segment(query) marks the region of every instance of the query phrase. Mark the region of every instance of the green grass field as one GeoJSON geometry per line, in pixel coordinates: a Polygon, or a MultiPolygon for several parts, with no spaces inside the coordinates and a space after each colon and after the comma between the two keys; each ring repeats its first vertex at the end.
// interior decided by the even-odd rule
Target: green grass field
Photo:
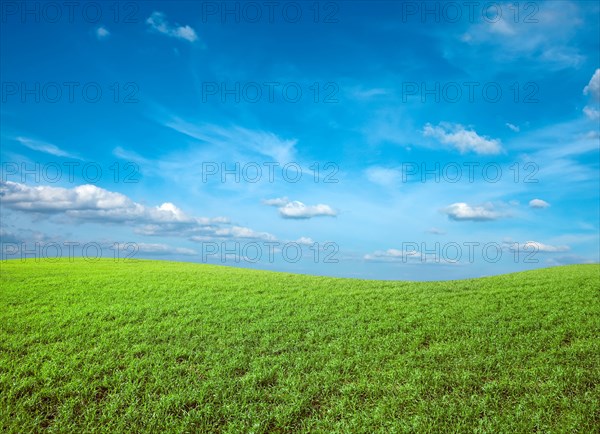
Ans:
{"type": "Polygon", "coordinates": [[[2,261],[0,304],[0,431],[5,432],[182,432],[388,432],[599,433],[600,419],[600,265],[574,265],[472,280],[427,283],[376,281],[327,278],[186,263],[156,261],[40,262],[2,261]]]}

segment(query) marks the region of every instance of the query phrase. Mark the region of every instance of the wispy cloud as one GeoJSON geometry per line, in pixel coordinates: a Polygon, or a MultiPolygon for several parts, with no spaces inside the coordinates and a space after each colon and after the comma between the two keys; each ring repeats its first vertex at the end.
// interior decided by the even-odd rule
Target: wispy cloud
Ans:
{"type": "Polygon", "coordinates": [[[520,132],[520,127],[515,125],[511,123],[506,123],[505,125],[511,130],[514,132],[520,132]]]}
{"type": "Polygon", "coordinates": [[[600,109],[599,105],[600,101],[600,69],[596,69],[596,70],[590,81],[583,90],[584,95],[588,95],[591,96],[594,106],[587,105],[583,108],[583,112],[589,119],[594,120],[600,120],[600,109]]]}
{"type": "Polygon", "coordinates": [[[16,140],[22,145],[30,149],[41,152],[60,157],[79,159],[82,159],[75,155],[61,149],[55,145],[40,141],[24,137],[17,137],[16,140]]]}
{"type": "Polygon", "coordinates": [[[591,95],[595,100],[600,101],[600,68],[595,70],[595,71],[592,77],[588,83],[583,90],[584,95],[591,95]]]}
{"type": "Polygon", "coordinates": [[[227,128],[210,124],[202,124],[198,125],[187,122],[179,118],[175,118],[166,122],[165,126],[193,138],[211,145],[225,149],[231,152],[231,149],[244,150],[272,158],[276,162],[286,164],[294,161],[295,147],[297,143],[297,139],[284,139],[273,133],[266,131],[249,129],[238,126],[234,126],[227,128]]]}
{"type": "Polygon", "coordinates": [[[197,41],[198,37],[194,29],[188,25],[182,26],[177,24],[173,25],[168,22],[163,12],[154,11],[146,21],[150,28],[158,32],[174,38],[186,40],[190,42],[197,41]]]}
{"type": "MultiPolygon", "coordinates": [[[[487,57],[503,62],[531,61],[537,64],[558,69],[578,67],[584,62],[585,57],[573,41],[574,36],[583,23],[580,10],[576,2],[560,1],[562,2],[543,2],[532,4],[526,10],[522,9],[520,19],[512,19],[514,12],[513,6],[509,3],[497,3],[496,7],[499,12],[498,19],[493,21],[482,19],[470,26],[460,39],[471,48],[464,54],[476,56],[485,53],[487,57]],[[473,50],[478,46],[482,50],[473,50]]],[[[481,58],[475,58],[477,62],[481,63],[481,58]]]]}
{"type": "Polygon", "coordinates": [[[438,228],[433,227],[429,229],[426,232],[430,234],[437,235],[445,235],[446,233],[446,232],[438,228]]]}
{"type": "Polygon", "coordinates": [[[386,89],[382,88],[373,88],[367,89],[359,88],[361,89],[356,89],[351,92],[351,96],[358,100],[362,101],[367,100],[373,99],[374,97],[387,95],[390,91],[386,89]]]}
{"type": "Polygon", "coordinates": [[[598,152],[598,131],[586,131],[590,126],[588,120],[581,117],[573,121],[562,123],[557,123],[543,127],[519,137],[511,143],[511,149],[519,149],[523,154],[524,161],[536,162],[539,171],[534,174],[533,178],[552,188],[563,188],[567,184],[585,182],[591,185],[598,182],[598,170],[591,164],[583,162],[587,156],[591,156],[598,152]]]}
{"type": "Polygon", "coordinates": [[[397,184],[398,181],[401,177],[401,171],[397,169],[381,167],[377,166],[373,166],[366,169],[365,174],[368,180],[373,183],[386,187],[389,187],[397,184]]]}

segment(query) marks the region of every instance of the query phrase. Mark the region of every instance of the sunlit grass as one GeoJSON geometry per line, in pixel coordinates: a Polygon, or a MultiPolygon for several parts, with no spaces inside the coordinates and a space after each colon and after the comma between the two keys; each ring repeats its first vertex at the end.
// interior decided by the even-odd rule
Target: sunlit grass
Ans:
{"type": "Polygon", "coordinates": [[[56,432],[332,432],[597,432],[600,425],[600,266],[583,264],[480,279],[447,282],[421,283],[336,279],[195,264],[158,261],[41,262],[12,260],[0,263],[0,430],[4,432],[38,432],[44,427],[56,432]]]}

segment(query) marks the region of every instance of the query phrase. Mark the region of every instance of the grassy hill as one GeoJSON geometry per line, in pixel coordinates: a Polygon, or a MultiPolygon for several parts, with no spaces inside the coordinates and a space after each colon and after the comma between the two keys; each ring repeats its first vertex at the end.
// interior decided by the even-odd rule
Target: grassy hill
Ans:
{"type": "Polygon", "coordinates": [[[158,261],[39,262],[1,261],[0,320],[0,430],[4,432],[36,432],[46,428],[59,432],[334,432],[598,432],[600,421],[600,265],[574,265],[472,280],[426,283],[337,279],[195,264],[158,261]]]}

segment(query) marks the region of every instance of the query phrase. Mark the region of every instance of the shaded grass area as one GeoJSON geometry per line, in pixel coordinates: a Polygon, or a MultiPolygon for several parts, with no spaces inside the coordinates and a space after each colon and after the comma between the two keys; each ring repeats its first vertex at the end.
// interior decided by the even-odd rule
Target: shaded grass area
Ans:
{"type": "Polygon", "coordinates": [[[600,432],[600,265],[580,265],[552,268],[487,278],[445,282],[397,282],[326,278],[205,265],[159,261],[17,261],[1,261],[0,322],[0,427],[3,432],[38,432],[44,428],[56,432],[453,432],[600,432]]]}

